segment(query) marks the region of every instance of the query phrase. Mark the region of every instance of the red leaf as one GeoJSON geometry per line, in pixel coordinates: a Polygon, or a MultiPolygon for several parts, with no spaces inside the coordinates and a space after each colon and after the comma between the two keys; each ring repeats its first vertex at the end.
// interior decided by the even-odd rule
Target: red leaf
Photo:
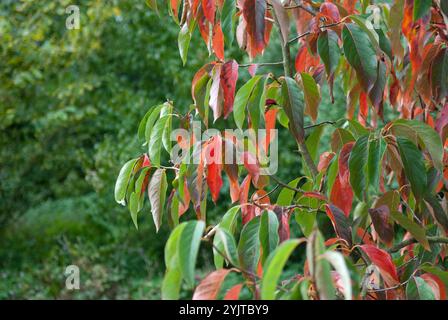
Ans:
{"type": "Polygon", "coordinates": [[[360,109],[359,107],[358,121],[364,126],[366,126],[368,114],[368,106],[367,95],[363,90],[360,94],[359,99],[360,109]]]}
{"type": "Polygon", "coordinates": [[[179,217],[181,216],[188,210],[190,201],[190,194],[186,180],[184,180],[184,197],[181,202],[180,200],[179,203],[179,217]]]}
{"type": "Polygon", "coordinates": [[[320,8],[320,13],[324,16],[328,18],[330,18],[331,22],[339,22],[340,20],[340,16],[339,11],[336,5],[330,2],[323,2],[320,8]]]}
{"type": "Polygon", "coordinates": [[[224,60],[224,36],[222,30],[220,21],[214,25],[213,29],[212,44],[215,54],[219,60],[224,60]]]}
{"type": "Polygon", "coordinates": [[[390,213],[388,205],[382,205],[377,208],[370,209],[368,210],[375,230],[378,234],[381,240],[387,245],[391,245],[393,240],[394,234],[393,224],[389,222],[390,217],[390,213]]]}
{"type": "Polygon", "coordinates": [[[151,166],[151,163],[149,158],[147,154],[144,154],[144,159],[142,164],[142,168],[149,167],[151,166]]]}
{"type": "Polygon", "coordinates": [[[243,162],[246,169],[254,180],[255,184],[259,177],[260,171],[260,169],[259,164],[257,158],[251,153],[247,151],[246,151],[242,153],[243,162]]]}
{"type": "MultiPolygon", "coordinates": [[[[274,108],[272,108],[265,112],[265,123],[266,135],[264,143],[262,143],[262,146],[266,154],[268,153],[269,146],[272,141],[273,137],[275,139],[273,130],[275,129],[276,117],[277,112],[278,110],[274,108]]],[[[268,102],[270,101],[266,101],[266,105],[268,102]]],[[[275,100],[273,104],[276,104],[275,100]]],[[[271,100],[273,99],[269,99],[267,100],[271,100]]]]}
{"type": "Polygon", "coordinates": [[[223,282],[224,282],[225,278],[231,270],[229,269],[220,269],[211,273],[205,277],[197,287],[193,295],[193,300],[216,300],[220,289],[223,282]]]}
{"type": "Polygon", "coordinates": [[[345,240],[350,247],[352,244],[352,229],[348,220],[344,213],[337,207],[333,205],[326,205],[326,212],[328,216],[332,222],[333,226],[338,237],[345,240]]]}
{"type": "Polygon", "coordinates": [[[238,70],[239,66],[235,60],[231,60],[223,64],[221,72],[221,86],[223,90],[224,106],[224,118],[227,118],[232,111],[234,102],[236,85],[238,78],[238,70]]]}
{"type": "Polygon", "coordinates": [[[216,203],[219,196],[219,193],[223,183],[221,175],[222,167],[222,140],[220,135],[215,135],[207,146],[207,150],[206,152],[207,156],[206,160],[207,166],[207,183],[210,189],[213,201],[216,203]]]}
{"type": "Polygon", "coordinates": [[[392,259],[389,253],[374,246],[365,244],[360,246],[360,247],[369,258],[373,264],[378,267],[383,278],[385,282],[388,286],[393,286],[399,283],[399,279],[397,273],[396,268],[392,261],[392,259]]]}
{"type": "Polygon", "coordinates": [[[351,14],[355,12],[355,7],[357,0],[344,0],[343,5],[343,6],[347,11],[348,14],[351,14]]]}
{"type": "Polygon", "coordinates": [[[225,136],[224,143],[224,159],[227,159],[224,162],[224,169],[229,179],[230,189],[230,193],[232,204],[240,198],[240,188],[238,182],[238,167],[236,159],[236,148],[232,140],[232,137],[225,136]]]}
{"type": "Polygon", "coordinates": [[[263,51],[265,46],[265,31],[266,23],[265,25],[266,4],[266,0],[245,0],[243,6],[243,16],[247,24],[246,28],[248,36],[248,48],[249,53],[252,58],[263,51]]]}
{"type": "Polygon", "coordinates": [[[258,68],[258,64],[252,64],[248,67],[248,71],[249,73],[252,77],[255,76],[256,72],[258,68]]]}
{"type": "Polygon", "coordinates": [[[249,188],[250,188],[251,181],[251,177],[249,174],[243,181],[240,187],[240,198],[239,200],[241,205],[242,219],[243,224],[245,224],[255,217],[255,209],[253,205],[248,203],[249,188]]]}
{"type": "Polygon", "coordinates": [[[281,207],[276,206],[273,211],[276,213],[278,221],[279,221],[279,226],[278,230],[279,238],[280,243],[290,238],[290,232],[289,219],[290,217],[289,212],[281,207]]]}
{"type": "Polygon", "coordinates": [[[206,19],[201,6],[201,10],[198,11],[198,17],[197,17],[200,34],[207,46],[209,45],[209,34],[210,22],[206,19]]]}
{"type": "Polygon", "coordinates": [[[204,13],[205,18],[211,23],[214,24],[215,18],[215,0],[202,0],[202,6],[204,13]]]}
{"type": "Polygon", "coordinates": [[[295,66],[296,70],[298,73],[305,72],[309,73],[313,70],[319,65],[320,61],[318,57],[314,57],[309,51],[306,45],[302,44],[302,45],[299,50],[295,60],[295,66]]]}
{"type": "Polygon", "coordinates": [[[351,210],[353,198],[353,192],[350,185],[341,185],[341,180],[339,176],[338,176],[335,181],[331,192],[330,199],[333,204],[338,207],[342,209],[346,216],[349,216],[351,210]]]}
{"type": "Polygon", "coordinates": [[[237,300],[239,299],[239,295],[241,290],[243,286],[243,284],[239,284],[234,286],[228,290],[224,297],[224,300],[237,300]]]}

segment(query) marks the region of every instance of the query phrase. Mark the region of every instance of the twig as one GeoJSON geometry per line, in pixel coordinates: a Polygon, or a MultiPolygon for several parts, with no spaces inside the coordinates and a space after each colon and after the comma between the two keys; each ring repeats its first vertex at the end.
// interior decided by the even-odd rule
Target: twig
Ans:
{"type": "Polygon", "coordinates": [[[283,61],[279,61],[281,62],[263,62],[259,63],[245,64],[240,64],[239,67],[245,68],[249,67],[253,65],[257,65],[258,67],[265,66],[272,66],[283,65],[283,61]]]}
{"type": "MultiPolygon", "coordinates": [[[[418,242],[415,238],[410,238],[394,246],[389,249],[388,250],[389,253],[393,253],[396,252],[405,247],[418,242]]],[[[428,242],[431,243],[447,243],[448,245],[448,238],[444,237],[440,237],[434,236],[432,237],[427,237],[428,242]]]]}
{"type": "MultiPolygon", "coordinates": [[[[301,34],[300,34],[293,38],[288,41],[288,43],[292,43],[296,41],[301,38],[311,34],[311,31],[308,31],[301,34]]],[[[342,21],[340,21],[338,22],[329,24],[320,26],[319,28],[327,28],[339,25],[342,21]]]]}
{"type": "Polygon", "coordinates": [[[308,129],[324,125],[328,124],[333,125],[337,122],[333,121],[323,121],[323,122],[312,125],[306,126],[305,125],[304,129],[308,129]]]}

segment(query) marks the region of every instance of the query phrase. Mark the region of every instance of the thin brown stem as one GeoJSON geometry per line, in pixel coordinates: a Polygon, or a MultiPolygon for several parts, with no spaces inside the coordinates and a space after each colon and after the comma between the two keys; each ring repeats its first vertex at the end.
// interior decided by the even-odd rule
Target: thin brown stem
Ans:
{"type": "MultiPolygon", "coordinates": [[[[410,238],[388,249],[388,252],[391,253],[397,252],[401,249],[414,243],[415,243],[419,242],[414,238],[410,238]]],[[[434,236],[432,237],[427,237],[428,242],[431,243],[444,243],[448,244],[448,238],[444,237],[440,237],[434,236]]]]}

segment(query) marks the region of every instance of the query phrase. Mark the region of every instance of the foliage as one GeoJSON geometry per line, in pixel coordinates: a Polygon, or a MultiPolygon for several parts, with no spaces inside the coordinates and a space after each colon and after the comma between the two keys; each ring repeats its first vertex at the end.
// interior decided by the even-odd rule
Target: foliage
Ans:
{"type": "Polygon", "coordinates": [[[446,253],[448,238],[446,143],[448,43],[446,6],[440,1],[396,0],[392,4],[368,1],[312,1],[249,0],[231,1],[186,0],[163,3],[149,0],[148,4],[161,15],[167,6],[169,14],[180,28],[178,45],[183,62],[187,63],[189,43],[197,27],[212,60],[198,70],[193,79],[191,92],[194,103],[187,113],[181,113],[171,100],[151,108],[139,126],[139,138],[148,152],[127,162],[116,182],[116,201],[128,206],[136,226],[147,191],[156,228],[166,220],[172,230],[165,247],[166,271],[162,286],[162,298],[179,298],[182,282],[195,289],[193,298],[206,299],[224,298],[237,299],[245,289],[244,297],[270,299],[446,299],[446,253]],[[233,136],[223,132],[223,126],[233,121],[238,128],[266,129],[268,134],[277,126],[289,130],[300,154],[296,161],[302,164],[300,176],[287,184],[273,174],[263,175],[261,166],[271,140],[245,142],[249,148],[237,156],[241,162],[223,163],[222,156],[238,146],[233,136]],[[197,118],[207,127],[220,129],[206,139],[200,141],[192,135],[175,137],[181,150],[198,152],[198,163],[167,161],[173,146],[169,138],[174,128],[190,129],[197,118]],[[345,118],[318,122],[325,85],[333,102],[335,79],[347,97],[345,118]],[[193,273],[200,241],[213,251],[216,268],[197,285],[193,273]],[[231,202],[236,204],[213,225],[208,217],[208,192],[216,205],[221,193],[226,179],[231,202]],[[275,45],[282,53],[282,63],[261,61],[265,49],[275,45]],[[248,53],[250,64],[241,63],[232,53],[235,45],[248,53]],[[236,273],[239,280],[229,289],[224,289],[227,276],[236,273]],[[296,261],[302,265],[292,274],[283,270],[285,265],[296,261]],[[283,65],[283,74],[272,73],[260,67],[283,65]],[[322,128],[330,124],[331,139],[321,142],[322,128]],[[239,81],[246,67],[252,77],[245,82],[239,81]],[[197,221],[186,215],[194,211],[197,221]]]}

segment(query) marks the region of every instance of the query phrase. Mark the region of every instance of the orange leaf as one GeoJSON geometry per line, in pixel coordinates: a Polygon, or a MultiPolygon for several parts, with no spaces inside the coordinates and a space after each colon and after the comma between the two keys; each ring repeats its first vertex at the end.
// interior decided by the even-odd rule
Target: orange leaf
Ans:
{"type": "Polygon", "coordinates": [[[216,203],[219,196],[219,193],[223,183],[221,174],[222,168],[222,140],[220,135],[215,135],[207,146],[207,152],[206,150],[207,157],[206,161],[207,165],[207,183],[210,189],[213,201],[216,203]]]}
{"type": "Polygon", "coordinates": [[[212,44],[215,54],[219,60],[224,60],[224,36],[222,30],[220,21],[214,25],[213,29],[212,44]]]}
{"type": "Polygon", "coordinates": [[[215,18],[215,0],[202,0],[202,6],[205,18],[211,23],[214,24],[215,18]]]}
{"type": "Polygon", "coordinates": [[[223,282],[224,282],[225,278],[231,270],[229,269],[220,269],[211,273],[205,277],[197,287],[193,295],[193,300],[216,300],[220,289],[223,282]]]}

